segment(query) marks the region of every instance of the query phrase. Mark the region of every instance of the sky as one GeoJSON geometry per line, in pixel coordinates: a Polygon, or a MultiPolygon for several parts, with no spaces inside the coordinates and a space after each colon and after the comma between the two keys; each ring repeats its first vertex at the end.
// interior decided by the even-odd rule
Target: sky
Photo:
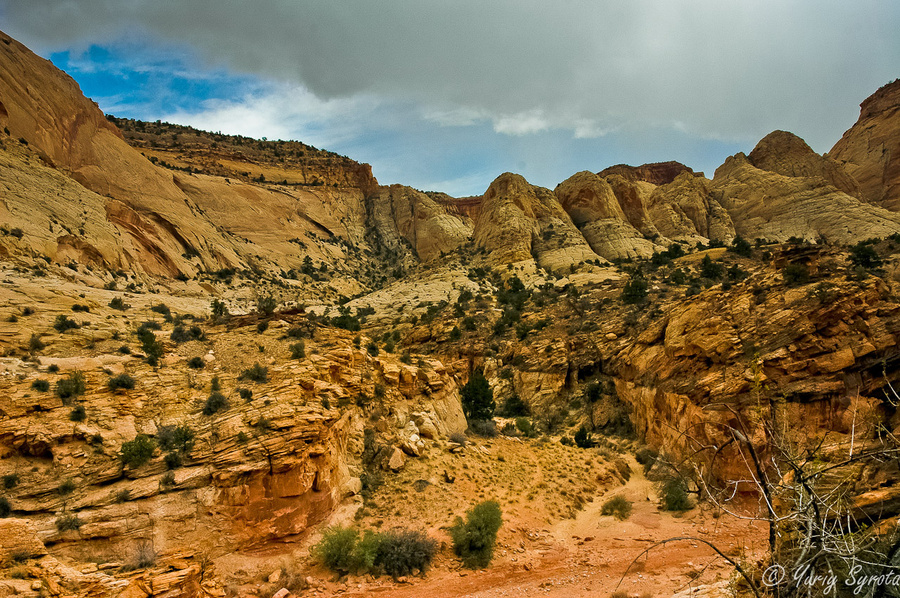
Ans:
{"type": "Polygon", "coordinates": [[[752,150],[757,141],[776,128],[794,132],[822,154],[857,120],[860,102],[882,85],[900,76],[900,3],[889,0],[555,0],[178,0],[0,0],[0,28],[67,72],[105,112],[121,117],[168,121],[231,134],[297,140],[371,164],[380,184],[400,183],[459,196],[481,194],[500,173],[513,170],[534,184],[552,188],[579,170],[597,171],[614,164],[677,160],[711,176],[728,155],[752,150]]]}

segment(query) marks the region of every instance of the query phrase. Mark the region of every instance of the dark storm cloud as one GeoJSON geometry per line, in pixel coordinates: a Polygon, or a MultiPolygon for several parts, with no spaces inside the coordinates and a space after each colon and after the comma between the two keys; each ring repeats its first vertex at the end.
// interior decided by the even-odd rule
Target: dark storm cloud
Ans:
{"type": "Polygon", "coordinates": [[[858,103],[880,85],[900,75],[900,4],[878,0],[837,1],[613,0],[538,2],[534,0],[338,0],[324,1],[268,0],[251,2],[232,0],[0,0],[0,17],[7,31],[42,52],[97,43],[114,43],[136,36],[193,46],[208,66],[224,67],[302,86],[323,100],[364,96],[417,104],[423,117],[443,126],[490,122],[496,132],[517,136],[562,129],[581,139],[616,131],[669,129],[700,139],[752,141],[778,127],[803,135],[818,151],[826,151],[856,118],[858,103]]]}

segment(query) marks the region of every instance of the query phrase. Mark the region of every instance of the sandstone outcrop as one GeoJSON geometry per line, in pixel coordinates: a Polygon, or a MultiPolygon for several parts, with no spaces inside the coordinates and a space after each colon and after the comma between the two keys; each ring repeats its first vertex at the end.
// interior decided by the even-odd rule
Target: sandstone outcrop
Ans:
{"type": "Polygon", "coordinates": [[[557,186],[555,193],[563,207],[595,253],[609,260],[621,258],[648,257],[660,247],[647,239],[628,221],[615,193],[607,180],[594,173],[585,171],[576,174],[557,186]]]}
{"type": "Polygon", "coordinates": [[[812,242],[823,239],[830,243],[851,244],[874,237],[884,238],[900,231],[900,219],[897,214],[876,206],[865,203],[840,191],[820,177],[800,177],[786,176],[757,168],[742,153],[731,157],[717,170],[711,186],[711,195],[729,212],[737,233],[746,239],[762,238],[782,242],[792,237],[802,238],[812,242]]]}
{"type": "Polygon", "coordinates": [[[731,216],[711,195],[710,182],[701,176],[685,171],[680,174],[670,183],[657,187],[650,196],[648,211],[650,217],[660,234],[670,239],[687,241],[692,243],[716,240],[729,244],[735,236],[734,227],[731,216]]]}
{"type": "Polygon", "coordinates": [[[748,155],[748,160],[757,168],[790,177],[820,177],[839,190],[854,197],[861,198],[861,192],[858,184],[837,161],[827,156],[822,156],[813,151],[801,138],[789,132],[777,130],[764,137],[748,155]]]}
{"type": "Polygon", "coordinates": [[[474,233],[476,244],[487,251],[495,263],[504,264],[535,259],[539,266],[554,271],[566,270],[587,260],[602,259],[592,251],[551,190],[530,185],[521,175],[506,173],[496,179],[484,194],[484,200],[475,224],[474,233]]]}
{"type": "Polygon", "coordinates": [[[472,237],[472,226],[469,220],[452,214],[441,205],[425,194],[411,188],[400,185],[393,185],[389,187],[382,187],[368,199],[373,227],[379,234],[383,242],[399,249],[401,236],[414,249],[418,258],[425,262],[433,260],[453,251],[472,237]]]}
{"type": "Polygon", "coordinates": [[[862,102],[859,119],[842,137],[827,155],[842,165],[844,169],[857,181],[863,198],[867,201],[894,211],[900,211],[900,79],[881,88],[862,102]]]}

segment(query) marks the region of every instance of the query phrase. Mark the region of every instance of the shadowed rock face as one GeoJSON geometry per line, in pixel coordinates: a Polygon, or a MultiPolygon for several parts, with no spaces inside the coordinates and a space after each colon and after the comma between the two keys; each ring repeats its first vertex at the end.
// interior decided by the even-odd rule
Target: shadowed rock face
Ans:
{"type": "Polygon", "coordinates": [[[827,155],[842,165],[844,169],[857,181],[862,197],[867,201],[895,211],[900,211],[900,79],[879,89],[862,103],[859,119],[842,137],[827,155]]]}

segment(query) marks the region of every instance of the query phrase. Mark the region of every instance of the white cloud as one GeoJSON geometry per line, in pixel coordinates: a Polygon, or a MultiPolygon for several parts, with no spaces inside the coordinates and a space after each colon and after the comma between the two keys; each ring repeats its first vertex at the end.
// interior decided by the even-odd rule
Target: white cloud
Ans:
{"type": "Polygon", "coordinates": [[[524,111],[516,114],[497,116],[493,121],[493,127],[494,131],[499,133],[516,136],[520,136],[542,132],[550,129],[550,124],[544,114],[543,109],[533,109],[535,110],[524,111]]]}

